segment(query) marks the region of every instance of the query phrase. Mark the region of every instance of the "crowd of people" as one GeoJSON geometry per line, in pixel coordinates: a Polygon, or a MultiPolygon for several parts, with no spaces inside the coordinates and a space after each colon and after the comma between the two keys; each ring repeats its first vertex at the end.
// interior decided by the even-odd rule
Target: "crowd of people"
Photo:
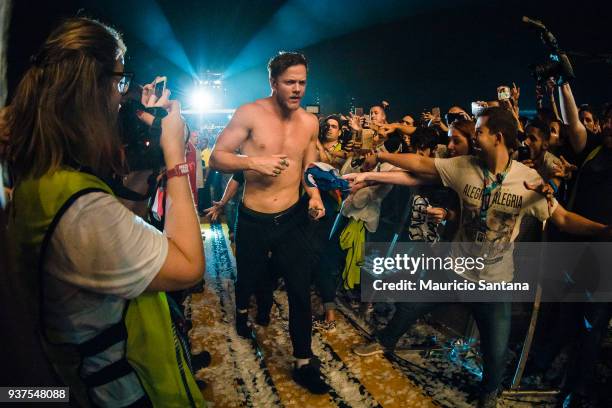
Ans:
{"type": "MultiPolygon", "coordinates": [[[[289,303],[289,331],[295,359],[293,379],[314,394],[326,394],[330,389],[311,349],[312,330],[332,333],[336,327],[337,292],[358,293],[367,242],[387,241],[395,231],[402,242],[452,242],[452,256],[470,255],[464,243],[490,243],[492,262],[476,275],[465,274],[454,278],[489,282],[512,281],[515,273],[508,244],[518,240],[533,242],[542,239],[529,224],[550,222],[548,240],[611,241],[612,201],[612,105],[599,109],[575,103],[568,77],[556,76],[540,86],[535,117],[521,116],[520,87],[501,85],[496,100],[473,103],[470,110],[454,105],[443,115],[438,108],[418,115],[404,114],[392,122],[386,100],[362,111],[316,116],[300,108],[307,84],[308,62],[302,54],[285,52],[271,58],[268,67],[272,95],[239,107],[219,135],[190,131],[169,91],[155,93],[155,81],[139,89],[137,119],[160,150],[159,162],[131,190],[151,199],[139,210],[125,204],[121,186],[129,184],[129,160],[122,145],[117,116],[133,75],[124,70],[125,43],[114,29],[93,20],[75,17],[57,27],[36,55],[1,117],[2,158],[9,209],[8,234],[14,259],[7,281],[16,297],[13,308],[22,310],[18,330],[30,339],[20,346],[34,348],[29,360],[15,361],[14,381],[38,378],[41,384],[67,384],[76,401],[83,406],[204,406],[193,372],[209,362],[191,354],[186,333],[190,329],[180,307],[187,293],[201,289],[205,263],[198,213],[215,223],[225,218],[232,231],[237,265],[235,330],[240,337],[253,338],[253,324],[268,326],[277,282],[282,276],[289,303]],[[304,173],[313,166],[343,177],[332,180],[337,188],[324,189],[306,181],[304,173]],[[325,316],[312,316],[311,286],[320,294],[325,316]],[[254,294],[257,311],[252,323],[248,311],[254,294]]],[[[560,403],[585,406],[596,401],[590,387],[612,313],[609,303],[563,303],[549,316],[551,331],[563,327],[565,342],[557,341],[554,348],[537,339],[529,374],[540,377],[564,346],[571,345],[560,403]]],[[[499,301],[468,304],[479,330],[483,367],[479,407],[496,407],[505,371],[513,304],[499,301]]],[[[368,342],[354,348],[355,354],[364,357],[391,351],[416,320],[441,304],[397,302],[392,320],[368,342]]]]}

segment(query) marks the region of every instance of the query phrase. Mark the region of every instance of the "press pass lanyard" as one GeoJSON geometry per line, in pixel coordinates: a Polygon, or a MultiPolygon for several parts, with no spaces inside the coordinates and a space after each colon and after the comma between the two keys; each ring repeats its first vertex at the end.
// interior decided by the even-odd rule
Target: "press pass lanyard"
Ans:
{"type": "Polygon", "coordinates": [[[487,168],[483,164],[482,168],[484,177],[484,184],[480,212],[480,222],[481,229],[484,233],[487,229],[487,222],[486,224],[487,213],[490,206],[492,192],[497,188],[501,186],[507,175],[509,171],[512,160],[510,158],[503,172],[496,175],[494,181],[490,183],[490,174],[487,168]]]}

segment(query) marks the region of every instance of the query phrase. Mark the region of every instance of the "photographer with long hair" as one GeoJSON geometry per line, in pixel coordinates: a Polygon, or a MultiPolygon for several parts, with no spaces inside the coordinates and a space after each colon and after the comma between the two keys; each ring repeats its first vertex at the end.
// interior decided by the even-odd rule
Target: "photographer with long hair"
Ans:
{"type": "MultiPolygon", "coordinates": [[[[124,207],[114,195],[108,180],[125,172],[122,148],[117,129],[117,116],[122,95],[127,91],[132,75],[124,71],[123,60],[126,49],[119,34],[101,23],[83,18],[72,18],[55,29],[32,60],[32,66],[25,74],[7,111],[7,132],[10,138],[8,156],[15,180],[14,198],[9,216],[9,234],[15,245],[17,269],[12,280],[22,286],[31,306],[29,313],[36,323],[35,331],[54,370],[63,383],[70,387],[71,401],[83,406],[203,406],[204,402],[190,371],[185,351],[177,339],[164,291],[185,289],[197,283],[205,266],[198,221],[186,173],[184,127],[178,102],[168,100],[169,90],[157,99],[151,85],[144,86],[142,104],[168,113],[161,121],[161,146],[167,171],[168,205],[164,235],[124,207]]],[[[140,113],[140,118],[150,124],[154,119],[147,113],[140,113]]]]}

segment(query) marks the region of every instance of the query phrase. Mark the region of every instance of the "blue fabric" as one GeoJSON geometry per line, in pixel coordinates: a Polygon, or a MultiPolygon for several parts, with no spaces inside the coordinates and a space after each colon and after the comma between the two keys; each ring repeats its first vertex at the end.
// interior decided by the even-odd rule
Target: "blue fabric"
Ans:
{"type": "Polygon", "coordinates": [[[350,191],[349,182],[341,178],[337,169],[323,163],[314,163],[309,166],[304,175],[306,183],[309,187],[316,187],[322,191],[340,190],[343,196],[347,195],[350,191]]]}

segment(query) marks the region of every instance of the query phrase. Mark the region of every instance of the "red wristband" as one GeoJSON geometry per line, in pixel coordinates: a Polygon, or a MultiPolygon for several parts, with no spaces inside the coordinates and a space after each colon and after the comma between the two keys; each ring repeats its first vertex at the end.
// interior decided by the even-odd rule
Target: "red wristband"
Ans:
{"type": "Polygon", "coordinates": [[[166,170],[166,175],[167,179],[169,179],[173,177],[180,176],[188,175],[190,171],[193,167],[193,163],[192,163],[185,162],[177,164],[174,168],[166,170]]]}

